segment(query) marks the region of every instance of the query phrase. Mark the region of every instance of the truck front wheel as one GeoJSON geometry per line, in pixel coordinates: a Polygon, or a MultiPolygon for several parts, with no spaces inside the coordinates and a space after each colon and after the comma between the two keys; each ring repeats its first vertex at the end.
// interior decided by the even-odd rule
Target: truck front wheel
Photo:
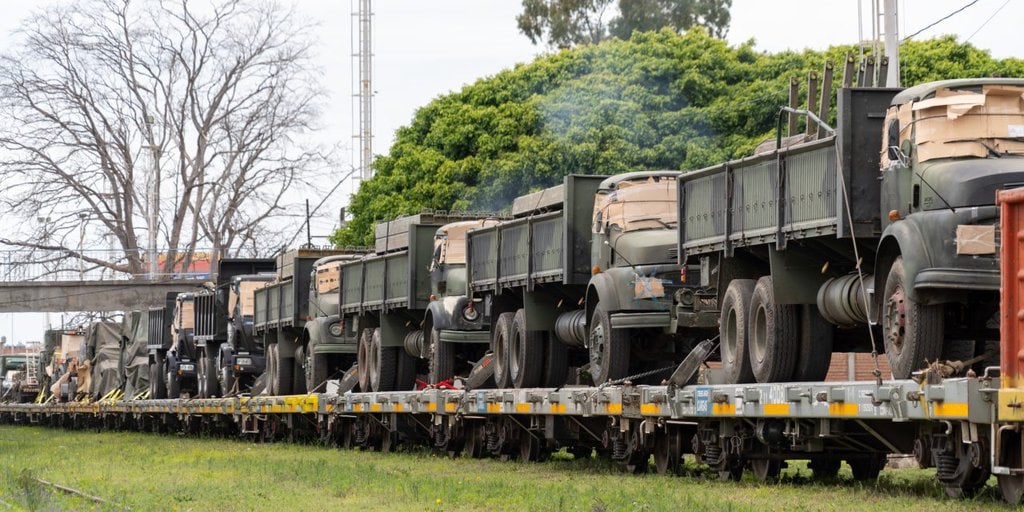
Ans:
{"type": "Polygon", "coordinates": [[[311,393],[316,392],[322,392],[323,390],[319,388],[323,382],[327,380],[327,374],[328,370],[326,356],[315,353],[313,345],[309,345],[306,349],[304,369],[306,388],[307,392],[311,393]]]}
{"type": "Polygon", "coordinates": [[[436,329],[431,329],[429,333],[430,347],[429,380],[431,384],[437,384],[446,380],[451,379],[454,375],[454,353],[452,345],[445,342],[440,339],[440,330],[436,329]]]}
{"type": "Polygon", "coordinates": [[[926,306],[909,297],[902,257],[897,257],[893,263],[886,280],[882,316],[885,351],[895,379],[908,379],[913,371],[925,367],[929,362],[938,360],[942,354],[944,331],[944,317],[942,305],[926,306]]]}
{"type": "Polygon", "coordinates": [[[629,370],[630,348],[628,331],[621,329],[612,329],[610,317],[610,313],[605,311],[603,305],[597,304],[591,319],[588,343],[590,358],[590,373],[594,384],[599,385],[611,380],[616,380],[627,376],[629,370]]]}
{"type": "Polygon", "coordinates": [[[217,376],[216,353],[220,347],[207,345],[199,360],[198,376],[199,382],[199,393],[201,398],[210,398],[220,395],[219,384],[217,376]]]}
{"type": "Polygon", "coordinates": [[[164,380],[162,376],[165,358],[163,354],[157,352],[154,358],[154,362],[150,364],[150,399],[162,399],[166,398],[167,392],[164,380]]]}
{"type": "Polygon", "coordinates": [[[180,398],[180,376],[176,373],[173,357],[169,355],[164,359],[163,370],[163,375],[165,380],[165,384],[167,392],[167,398],[172,399],[176,399],[180,398]]]}

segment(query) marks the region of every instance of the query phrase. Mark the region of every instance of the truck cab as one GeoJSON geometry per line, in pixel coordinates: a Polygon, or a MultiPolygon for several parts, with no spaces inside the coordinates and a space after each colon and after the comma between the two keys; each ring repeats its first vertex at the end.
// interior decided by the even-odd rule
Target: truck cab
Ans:
{"type": "MultiPolygon", "coordinates": [[[[494,226],[499,222],[495,218],[457,222],[445,225],[437,230],[434,240],[434,252],[430,269],[431,291],[431,305],[428,311],[435,329],[457,331],[486,331],[486,326],[482,322],[482,316],[467,295],[467,235],[470,230],[494,226]]],[[[489,342],[489,336],[479,337],[478,342],[489,342]]],[[[454,333],[441,333],[448,337],[454,333]]],[[[462,336],[472,337],[471,333],[462,336]]]]}
{"type": "Polygon", "coordinates": [[[221,391],[226,395],[237,385],[237,392],[243,392],[249,388],[257,376],[265,370],[266,366],[262,340],[253,335],[253,327],[255,308],[254,294],[256,290],[273,282],[276,277],[272,274],[246,274],[233,276],[229,281],[228,296],[228,315],[227,342],[220,347],[216,366],[219,370],[219,383],[221,391]]]}
{"type": "MultiPolygon", "coordinates": [[[[588,325],[587,345],[590,355],[590,372],[595,383],[623,377],[629,371],[631,350],[629,329],[653,329],[667,332],[672,330],[673,292],[680,282],[680,267],[677,260],[678,214],[676,202],[679,171],[628,172],[608,178],[599,185],[594,204],[591,246],[592,274],[586,298],[588,325]]],[[[650,355],[672,352],[672,348],[650,348],[635,352],[650,355]]]]}
{"type": "MultiPolygon", "coordinates": [[[[882,235],[875,264],[875,303],[883,329],[887,352],[898,367],[901,360],[968,359],[981,354],[998,339],[996,316],[999,304],[998,209],[994,201],[997,190],[1024,184],[1024,80],[994,78],[947,80],[911,87],[894,96],[886,113],[880,155],[882,235]],[[906,319],[912,316],[922,319],[912,326],[906,319]]],[[[906,375],[909,367],[898,372],[906,375]]]]}

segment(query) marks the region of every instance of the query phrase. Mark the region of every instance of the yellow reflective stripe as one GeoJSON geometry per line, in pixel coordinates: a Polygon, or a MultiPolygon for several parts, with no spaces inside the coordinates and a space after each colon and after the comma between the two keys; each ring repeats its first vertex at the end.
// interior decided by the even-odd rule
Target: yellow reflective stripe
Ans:
{"type": "Polygon", "coordinates": [[[839,416],[853,416],[857,414],[858,410],[858,405],[855,403],[833,402],[829,404],[829,414],[839,416]]]}
{"type": "Polygon", "coordinates": [[[968,417],[968,403],[959,403],[937,402],[933,406],[933,412],[934,416],[945,417],[968,417]]]}
{"type": "Polygon", "coordinates": [[[642,415],[659,415],[661,412],[661,405],[652,403],[646,403],[640,405],[640,411],[642,415]]]}
{"type": "Polygon", "coordinates": [[[609,414],[622,414],[622,403],[609,403],[606,407],[606,412],[609,414]]]}
{"type": "Polygon", "coordinates": [[[555,403],[550,405],[550,412],[553,413],[565,413],[566,411],[566,405],[564,404],[555,403]]]}
{"type": "Polygon", "coordinates": [[[445,411],[449,413],[453,413],[457,411],[457,407],[455,403],[446,403],[445,406],[445,411]]]}
{"type": "Polygon", "coordinates": [[[778,404],[765,404],[763,412],[766,415],[778,415],[776,416],[788,415],[790,411],[790,404],[786,403],[782,403],[778,404]]]}
{"type": "Polygon", "coordinates": [[[715,415],[736,415],[736,405],[733,403],[714,403],[712,406],[712,413],[715,415]]]}
{"type": "Polygon", "coordinates": [[[531,411],[532,410],[532,406],[530,404],[526,403],[516,403],[515,408],[517,413],[527,413],[531,411]]]}

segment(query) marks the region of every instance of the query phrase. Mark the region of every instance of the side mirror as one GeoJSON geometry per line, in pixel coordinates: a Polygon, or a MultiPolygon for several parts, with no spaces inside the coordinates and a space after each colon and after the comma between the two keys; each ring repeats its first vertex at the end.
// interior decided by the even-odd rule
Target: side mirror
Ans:
{"type": "Polygon", "coordinates": [[[913,151],[914,147],[913,143],[908,139],[902,142],[900,149],[905,159],[909,162],[913,155],[913,151]]]}

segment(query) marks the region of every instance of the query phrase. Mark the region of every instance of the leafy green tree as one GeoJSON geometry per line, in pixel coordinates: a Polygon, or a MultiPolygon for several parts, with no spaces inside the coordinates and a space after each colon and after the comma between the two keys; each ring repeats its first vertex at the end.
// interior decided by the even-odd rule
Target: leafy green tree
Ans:
{"type": "MultiPolygon", "coordinates": [[[[666,28],[658,32],[636,32],[629,40],[614,39],[542,56],[533,62],[500,72],[433,101],[418,110],[408,125],[398,130],[390,151],[374,160],[375,177],[364,182],[350,204],[353,220],[332,239],[340,245],[364,245],[371,242],[374,222],[427,209],[494,211],[507,209],[515,197],[559,182],[566,173],[609,174],[648,169],[696,169],[750,154],[757,144],[773,136],[779,107],[787,103],[789,78],[820,70],[826,58],[835,61],[839,70],[847,52],[857,53],[856,46],[836,46],[824,51],[758,53],[752,41],[734,47],[698,28],[680,35],[666,28]]],[[[930,40],[906,42],[901,49],[904,85],[947,78],[994,75],[1024,77],[1024,61],[1017,59],[994,60],[988,53],[948,36],[930,40]]],[[[837,76],[832,88],[838,88],[842,78],[837,76]]]]}
{"type": "Polygon", "coordinates": [[[544,43],[552,47],[566,48],[582,44],[596,44],[612,36],[627,40],[635,32],[657,31],[667,27],[679,32],[701,25],[718,38],[725,37],[730,21],[729,9],[733,0],[618,0],[617,9],[611,9],[613,0],[523,0],[523,11],[516,19],[520,31],[535,44],[544,43]]]}

